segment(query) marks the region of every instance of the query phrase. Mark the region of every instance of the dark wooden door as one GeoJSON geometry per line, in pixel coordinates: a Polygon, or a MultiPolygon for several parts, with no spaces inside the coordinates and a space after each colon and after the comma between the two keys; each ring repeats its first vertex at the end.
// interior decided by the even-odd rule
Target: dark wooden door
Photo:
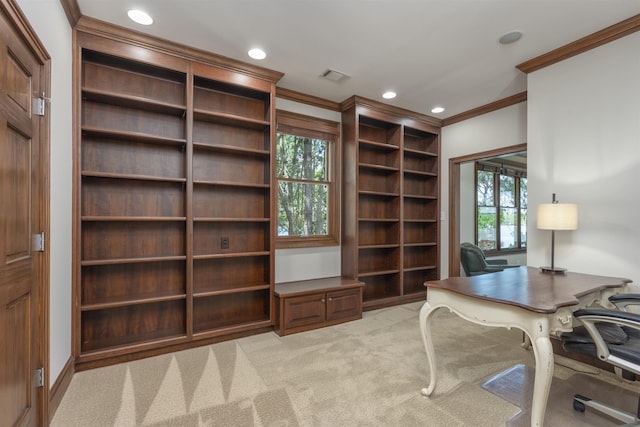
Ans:
{"type": "Polygon", "coordinates": [[[32,100],[42,92],[41,74],[44,69],[0,7],[0,426],[35,426],[42,422],[39,415],[41,410],[38,386],[40,362],[40,289],[42,253],[37,252],[33,244],[33,236],[41,232],[42,218],[42,198],[40,146],[40,117],[34,114],[32,100]]]}

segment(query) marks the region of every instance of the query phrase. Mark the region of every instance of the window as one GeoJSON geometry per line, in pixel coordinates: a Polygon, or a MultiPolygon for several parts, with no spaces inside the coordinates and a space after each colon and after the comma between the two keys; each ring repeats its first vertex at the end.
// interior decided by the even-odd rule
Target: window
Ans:
{"type": "Polygon", "coordinates": [[[526,170],[522,168],[481,162],[476,162],[476,243],[483,251],[504,251],[525,249],[527,241],[526,225],[527,215],[527,185],[526,170]]]}
{"type": "Polygon", "coordinates": [[[276,246],[282,248],[338,245],[338,235],[337,216],[338,203],[336,184],[336,156],[339,133],[339,123],[289,112],[277,111],[276,159],[277,199],[278,220],[276,246]]]}

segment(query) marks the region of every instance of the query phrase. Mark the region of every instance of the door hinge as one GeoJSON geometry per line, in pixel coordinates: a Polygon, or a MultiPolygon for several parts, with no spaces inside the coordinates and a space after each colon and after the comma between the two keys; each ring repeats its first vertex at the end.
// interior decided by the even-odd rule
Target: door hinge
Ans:
{"type": "Polygon", "coordinates": [[[39,368],[36,372],[36,383],[37,387],[43,387],[44,385],[44,368],[39,368]]]}
{"type": "Polygon", "coordinates": [[[45,250],[45,234],[46,233],[42,232],[32,236],[32,251],[37,252],[44,252],[45,250]]]}
{"type": "Polygon", "coordinates": [[[43,92],[41,96],[33,99],[33,114],[40,116],[44,116],[45,114],[45,105],[47,101],[51,101],[51,98],[46,98],[44,92],[43,92]]]}

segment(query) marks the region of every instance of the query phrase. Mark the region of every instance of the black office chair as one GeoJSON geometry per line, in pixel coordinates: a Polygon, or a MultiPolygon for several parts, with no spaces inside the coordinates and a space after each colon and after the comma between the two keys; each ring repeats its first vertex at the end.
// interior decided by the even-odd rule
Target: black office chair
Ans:
{"type": "MultiPolygon", "coordinates": [[[[574,312],[574,317],[583,323],[571,332],[562,334],[563,348],[569,352],[574,352],[596,357],[603,362],[613,365],[615,373],[622,378],[629,380],[635,380],[635,376],[640,374],[640,314],[627,311],[628,306],[640,304],[640,294],[613,295],[609,300],[619,309],[592,308],[582,309],[574,312]]],[[[622,422],[632,426],[640,426],[640,398],[639,400],[636,415],[610,406],[581,395],[575,394],[573,402],[574,409],[583,412],[588,407],[622,422]]]]}
{"type": "Polygon", "coordinates": [[[519,265],[508,265],[507,260],[503,259],[486,259],[484,252],[477,246],[469,242],[465,242],[460,244],[461,254],[461,263],[465,272],[466,276],[473,276],[502,271],[506,268],[519,267],[519,265]]]}

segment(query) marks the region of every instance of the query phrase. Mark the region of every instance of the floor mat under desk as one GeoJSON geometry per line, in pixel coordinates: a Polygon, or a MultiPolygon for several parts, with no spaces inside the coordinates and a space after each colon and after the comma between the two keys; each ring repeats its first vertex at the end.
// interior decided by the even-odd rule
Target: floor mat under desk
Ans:
{"type": "MultiPolygon", "coordinates": [[[[635,413],[638,403],[638,394],[618,386],[584,374],[574,374],[566,380],[554,377],[548,400],[544,426],[557,427],[586,426],[600,427],[613,426],[619,426],[621,423],[588,409],[583,413],[573,410],[573,397],[575,393],[612,405],[629,412],[635,413]]],[[[507,427],[524,427],[530,425],[530,416],[535,370],[521,363],[496,375],[482,384],[484,389],[519,407],[522,410],[506,423],[507,427]]]]}

